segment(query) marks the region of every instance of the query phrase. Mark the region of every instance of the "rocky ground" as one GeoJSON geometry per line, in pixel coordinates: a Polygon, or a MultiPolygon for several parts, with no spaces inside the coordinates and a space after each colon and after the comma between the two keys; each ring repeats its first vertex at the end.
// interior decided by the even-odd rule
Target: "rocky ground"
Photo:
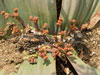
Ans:
{"type": "Polygon", "coordinates": [[[88,49],[85,50],[89,50],[88,54],[84,53],[85,58],[84,56],[84,58],[85,62],[94,67],[98,69],[100,69],[100,21],[92,30],[88,30],[85,32],[83,32],[83,35],[84,39],[83,39],[85,43],[85,45],[86,45],[88,49]]]}
{"type": "Polygon", "coordinates": [[[13,72],[11,71],[17,72],[18,66],[18,64],[22,62],[23,60],[22,56],[24,56],[19,52],[18,52],[16,48],[16,44],[15,44],[10,41],[0,40],[0,71],[2,69],[6,69],[8,73],[13,72]]]}

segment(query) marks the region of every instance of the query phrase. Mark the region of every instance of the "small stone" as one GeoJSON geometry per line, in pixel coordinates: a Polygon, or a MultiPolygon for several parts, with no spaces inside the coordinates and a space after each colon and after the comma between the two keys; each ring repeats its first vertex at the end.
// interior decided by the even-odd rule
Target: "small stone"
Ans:
{"type": "Polygon", "coordinates": [[[88,42],[85,38],[83,41],[87,43],[88,43],[88,42]]]}
{"type": "Polygon", "coordinates": [[[8,62],[9,60],[10,59],[5,59],[5,62],[8,62]]]}
{"type": "Polygon", "coordinates": [[[19,69],[20,65],[21,64],[19,64],[14,67],[17,69],[19,69]]]}
{"type": "Polygon", "coordinates": [[[92,56],[97,56],[97,53],[95,52],[93,52],[89,55],[92,56]]]}

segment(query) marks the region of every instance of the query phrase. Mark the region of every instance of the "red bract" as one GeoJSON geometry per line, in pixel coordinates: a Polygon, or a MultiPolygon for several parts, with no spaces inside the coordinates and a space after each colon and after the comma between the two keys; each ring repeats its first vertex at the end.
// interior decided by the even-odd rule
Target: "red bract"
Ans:
{"type": "Polygon", "coordinates": [[[63,35],[67,32],[66,31],[63,31],[59,32],[59,35],[63,35]]]}
{"type": "Polygon", "coordinates": [[[71,52],[67,52],[66,55],[69,56],[74,54],[71,52]]]}
{"type": "Polygon", "coordinates": [[[47,27],[47,23],[46,23],[43,25],[43,29],[45,29],[47,27]]]}
{"type": "Polygon", "coordinates": [[[54,53],[52,53],[52,57],[55,58],[56,56],[56,54],[54,53]]]}
{"type": "Polygon", "coordinates": [[[57,36],[56,35],[52,36],[56,39],[57,39],[57,36]]]}
{"type": "Polygon", "coordinates": [[[62,25],[61,24],[57,22],[56,25],[58,26],[62,25]]]}
{"type": "Polygon", "coordinates": [[[35,58],[33,62],[36,63],[37,62],[35,58]]]}
{"type": "Polygon", "coordinates": [[[18,8],[14,8],[14,12],[18,12],[18,8]]]}
{"type": "Polygon", "coordinates": [[[8,19],[9,16],[7,16],[9,15],[5,16],[5,19],[8,19]]]}
{"type": "Polygon", "coordinates": [[[59,20],[58,19],[58,23],[61,25],[63,22],[59,20]]]}
{"type": "Polygon", "coordinates": [[[29,18],[32,22],[33,18],[31,15],[29,18]]]}
{"type": "Polygon", "coordinates": [[[48,58],[48,56],[43,57],[43,60],[47,60],[48,58]]]}
{"type": "Polygon", "coordinates": [[[36,63],[36,60],[34,56],[31,57],[27,60],[32,64],[36,63]]]}
{"type": "Polygon", "coordinates": [[[0,15],[1,14],[4,15],[5,13],[5,11],[1,11],[0,15]]]}
{"type": "Polygon", "coordinates": [[[64,21],[63,20],[60,16],[59,19],[60,21],[64,21]]]}
{"type": "Polygon", "coordinates": [[[83,30],[87,28],[88,26],[88,24],[83,24],[81,28],[81,30],[83,30]]]}
{"type": "Polygon", "coordinates": [[[28,58],[28,61],[31,62],[31,58],[28,58]]]}
{"type": "Polygon", "coordinates": [[[19,13],[13,13],[13,15],[16,19],[19,15],[19,13]]]}
{"type": "Polygon", "coordinates": [[[65,46],[69,47],[73,46],[69,43],[65,46]]]}
{"type": "Polygon", "coordinates": [[[75,26],[75,24],[74,24],[72,25],[71,26],[71,31],[75,31],[79,29],[75,26]]]}
{"type": "Polygon", "coordinates": [[[63,48],[59,46],[58,45],[58,50],[61,51],[63,50],[63,48]]]}
{"type": "Polygon", "coordinates": [[[39,52],[43,52],[44,50],[44,48],[39,48],[39,52]]]}
{"type": "Polygon", "coordinates": [[[49,31],[47,30],[43,30],[42,34],[45,35],[49,33],[49,31]]]}
{"type": "Polygon", "coordinates": [[[77,21],[75,20],[71,20],[70,23],[73,24],[77,21]]]}
{"type": "Polygon", "coordinates": [[[36,16],[34,16],[33,19],[33,21],[38,21],[39,18],[36,16]]]}
{"type": "Polygon", "coordinates": [[[59,53],[58,56],[61,56],[62,54],[63,53],[59,53]]]}
{"type": "Polygon", "coordinates": [[[73,50],[73,47],[67,49],[70,50],[68,51],[73,50]]]}
{"type": "Polygon", "coordinates": [[[64,51],[67,51],[69,49],[66,47],[65,46],[64,51]]]}

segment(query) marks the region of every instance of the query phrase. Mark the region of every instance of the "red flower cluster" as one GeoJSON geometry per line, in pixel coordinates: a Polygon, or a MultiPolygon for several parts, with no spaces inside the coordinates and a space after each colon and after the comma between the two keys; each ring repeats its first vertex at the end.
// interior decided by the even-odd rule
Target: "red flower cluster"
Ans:
{"type": "Polygon", "coordinates": [[[72,48],[71,44],[67,44],[63,47],[65,48],[63,48],[59,46],[55,48],[53,48],[52,57],[54,57],[55,59],[56,55],[58,56],[62,56],[62,54],[67,54],[65,55],[69,56],[74,54],[71,52],[73,50],[73,46],[72,48]]]}
{"type": "Polygon", "coordinates": [[[5,11],[1,11],[0,15],[1,14],[4,15],[5,13],[5,11]]]}
{"type": "Polygon", "coordinates": [[[70,51],[72,51],[74,49],[71,44],[66,44],[64,50],[65,51],[67,56],[72,55],[74,54],[70,51]]]}
{"type": "Polygon", "coordinates": [[[42,33],[44,35],[46,35],[50,32],[47,30],[43,30],[42,33]]]}
{"type": "Polygon", "coordinates": [[[63,18],[62,20],[61,16],[56,24],[57,26],[61,26],[63,23],[63,18]]]}
{"type": "Polygon", "coordinates": [[[59,46],[57,48],[53,48],[52,57],[56,58],[56,56],[61,56],[63,51],[63,48],[59,46]]]}
{"type": "Polygon", "coordinates": [[[48,59],[47,52],[42,46],[39,50],[39,52],[38,57],[39,55],[42,59],[43,57],[43,60],[47,60],[48,59]]]}
{"type": "Polygon", "coordinates": [[[32,22],[33,20],[33,23],[37,23],[39,18],[36,16],[32,17],[31,15],[29,18],[32,22]]]}
{"type": "Polygon", "coordinates": [[[18,9],[19,8],[14,8],[14,12],[16,13],[13,13],[13,17],[16,18],[19,16],[18,9]]]}
{"type": "Polygon", "coordinates": [[[32,64],[36,63],[36,60],[34,56],[31,57],[27,60],[32,64]]]}
{"type": "Polygon", "coordinates": [[[33,18],[33,22],[36,23],[37,23],[39,18],[36,16],[34,17],[33,18]]]}
{"type": "Polygon", "coordinates": [[[14,8],[14,12],[18,13],[16,12],[18,12],[18,8],[14,8]]]}
{"type": "Polygon", "coordinates": [[[71,20],[70,22],[71,24],[75,24],[76,20],[71,20]]]}
{"type": "Polygon", "coordinates": [[[74,23],[72,26],[71,24],[71,30],[72,32],[78,30],[78,29],[74,23]]]}
{"type": "Polygon", "coordinates": [[[63,35],[66,34],[66,31],[63,31],[59,32],[59,35],[63,35]]]}
{"type": "Polygon", "coordinates": [[[46,22],[43,26],[43,29],[46,29],[47,25],[47,24],[46,22]]]}
{"type": "Polygon", "coordinates": [[[5,19],[8,19],[9,15],[9,14],[4,11],[1,11],[0,15],[1,14],[5,16],[5,19]]]}

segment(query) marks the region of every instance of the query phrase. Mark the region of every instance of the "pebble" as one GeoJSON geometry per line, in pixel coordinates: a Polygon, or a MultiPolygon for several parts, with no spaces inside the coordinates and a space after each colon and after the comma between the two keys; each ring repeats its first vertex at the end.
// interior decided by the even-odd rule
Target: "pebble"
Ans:
{"type": "Polygon", "coordinates": [[[88,41],[86,39],[82,40],[86,43],[88,43],[88,41]]]}
{"type": "Polygon", "coordinates": [[[97,56],[97,53],[95,52],[93,52],[89,55],[92,56],[97,56]]]}
{"type": "Polygon", "coordinates": [[[14,67],[17,69],[19,69],[20,65],[21,64],[19,64],[14,67]]]}

